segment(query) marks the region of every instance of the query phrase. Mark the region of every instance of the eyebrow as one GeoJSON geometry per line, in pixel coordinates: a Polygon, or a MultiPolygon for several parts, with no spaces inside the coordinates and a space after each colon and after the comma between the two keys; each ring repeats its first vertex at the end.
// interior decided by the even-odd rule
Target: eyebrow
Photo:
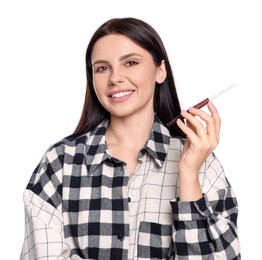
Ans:
{"type": "MultiPolygon", "coordinates": [[[[137,56],[141,57],[143,56],[137,53],[130,53],[125,55],[124,55],[119,58],[119,61],[121,61],[125,59],[133,56],[137,56]]],[[[106,63],[109,61],[105,60],[99,60],[95,61],[92,65],[93,65],[101,63],[106,63]]]]}

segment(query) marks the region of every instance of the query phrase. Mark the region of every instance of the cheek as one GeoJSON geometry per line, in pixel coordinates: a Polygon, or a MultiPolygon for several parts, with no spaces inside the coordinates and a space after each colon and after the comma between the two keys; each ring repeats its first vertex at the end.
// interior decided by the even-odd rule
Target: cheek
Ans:
{"type": "Polygon", "coordinates": [[[145,86],[149,87],[151,86],[155,86],[155,82],[156,76],[154,72],[154,71],[146,69],[142,69],[138,71],[137,71],[131,75],[130,74],[129,79],[133,81],[137,85],[141,86],[145,86]]]}
{"type": "Polygon", "coordinates": [[[151,92],[149,91],[154,91],[155,85],[155,74],[151,73],[147,71],[147,72],[141,74],[140,77],[140,85],[143,86],[144,86],[144,90],[148,91],[151,92]]]}
{"type": "Polygon", "coordinates": [[[93,79],[93,87],[96,94],[97,94],[99,88],[97,88],[97,81],[96,83],[95,79],[93,79]]]}
{"type": "Polygon", "coordinates": [[[94,90],[95,92],[98,97],[102,95],[101,94],[103,90],[103,81],[100,80],[102,79],[95,77],[93,78],[93,82],[94,90]]]}

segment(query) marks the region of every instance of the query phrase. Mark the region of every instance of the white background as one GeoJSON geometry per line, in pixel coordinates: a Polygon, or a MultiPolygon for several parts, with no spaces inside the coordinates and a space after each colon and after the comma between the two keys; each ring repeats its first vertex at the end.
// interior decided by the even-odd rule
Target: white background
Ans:
{"type": "Polygon", "coordinates": [[[261,254],[261,239],[255,239],[262,234],[260,211],[261,199],[261,131],[262,43],[261,32],[262,18],[260,1],[210,1],[164,1],[136,1],[87,1],[66,1],[8,0],[0,2],[0,84],[1,148],[0,152],[1,172],[0,192],[1,206],[1,259],[18,259],[24,237],[24,213],[22,195],[31,174],[48,147],[73,131],[79,119],[84,99],[85,87],[85,66],[84,61],[85,49],[92,34],[98,26],[109,18],[131,16],[143,19],[155,27],[165,43],[173,68],[178,90],[183,108],[187,108],[233,83],[236,87],[214,100],[222,119],[221,140],[216,152],[224,167],[238,199],[239,205],[239,234],[242,250],[242,256],[244,260],[257,259],[261,254]]]}

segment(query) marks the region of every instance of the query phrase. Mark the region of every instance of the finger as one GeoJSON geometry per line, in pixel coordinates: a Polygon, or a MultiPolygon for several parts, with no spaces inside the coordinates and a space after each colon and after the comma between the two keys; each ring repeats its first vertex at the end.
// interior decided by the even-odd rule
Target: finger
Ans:
{"type": "Polygon", "coordinates": [[[194,130],[185,123],[179,118],[178,118],[176,122],[176,123],[180,129],[184,132],[187,137],[188,138],[194,134],[195,134],[194,130]]]}
{"type": "Polygon", "coordinates": [[[200,157],[204,155],[206,159],[206,157],[212,150],[212,146],[208,138],[207,139],[207,134],[204,134],[203,137],[199,137],[193,129],[186,124],[180,119],[178,119],[177,122],[178,127],[185,133],[187,137],[183,151],[187,151],[189,148],[192,152],[193,151],[197,152],[194,156],[200,157]]]}
{"type": "Polygon", "coordinates": [[[203,120],[204,118],[204,116],[201,116],[201,113],[198,113],[202,111],[195,111],[200,109],[191,108],[190,107],[189,112],[185,111],[181,111],[181,115],[185,118],[187,123],[190,127],[192,129],[193,129],[196,134],[201,138],[206,139],[206,133],[207,135],[206,129],[203,123],[206,120],[203,120]],[[204,121],[202,122],[194,116],[196,115],[200,115],[199,117],[204,121]]]}
{"type": "Polygon", "coordinates": [[[221,119],[217,110],[213,103],[210,100],[208,104],[208,109],[210,110],[211,114],[211,116],[213,117],[215,124],[218,138],[219,136],[221,125],[221,119]]]}
{"type": "Polygon", "coordinates": [[[201,110],[197,109],[193,111],[189,111],[192,113],[194,112],[197,115],[206,123],[206,129],[213,147],[216,147],[218,143],[219,139],[220,127],[221,121],[218,112],[216,108],[211,101],[209,101],[208,106],[209,112],[210,110],[211,115],[201,110]]]}
{"type": "Polygon", "coordinates": [[[199,117],[201,120],[205,122],[206,126],[207,132],[211,133],[215,133],[216,137],[220,136],[219,135],[220,125],[220,119],[217,111],[215,107],[210,104],[209,105],[209,109],[211,113],[211,115],[199,109],[194,108],[190,108],[189,111],[192,114],[199,117]]]}
{"type": "MultiPolygon", "coordinates": [[[[217,127],[214,118],[205,112],[199,109],[194,108],[190,108],[189,110],[190,114],[195,115],[193,116],[197,116],[205,123],[201,123],[198,119],[197,121],[200,123],[198,123],[195,121],[190,121],[195,127],[197,135],[204,141],[209,143],[210,145],[210,149],[212,150],[217,147],[218,143],[219,133],[219,126],[217,130],[217,127]],[[200,125],[198,124],[201,124],[201,128],[200,125]]],[[[190,116],[186,118],[190,119],[190,116]]]]}
{"type": "Polygon", "coordinates": [[[206,131],[202,124],[193,116],[186,112],[184,113],[188,114],[186,116],[183,112],[181,113],[186,120],[186,123],[184,123],[181,119],[177,120],[177,124],[180,129],[186,134],[187,138],[190,142],[192,144],[196,147],[198,147],[202,146],[201,143],[209,143],[209,141],[207,137],[206,131]],[[194,124],[191,123],[190,118],[193,122],[194,120],[194,124]]]}
{"type": "Polygon", "coordinates": [[[217,146],[219,141],[220,123],[220,119],[217,111],[215,107],[210,104],[209,106],[210,108],[209,109],[211,113],[211,115],[210,115],[203,111],[199,109],[191,108],[189,110],[190,113],[196,116],[200,116],[198,117],[205,122],[206,128],[206,133],[208,136],[212,149],[213,149],[217,146]]]}

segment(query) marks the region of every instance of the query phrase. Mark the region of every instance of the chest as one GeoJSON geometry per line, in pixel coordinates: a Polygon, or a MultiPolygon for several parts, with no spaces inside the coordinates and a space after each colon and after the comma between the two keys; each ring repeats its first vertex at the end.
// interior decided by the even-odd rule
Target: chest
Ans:
{"type": "Polygon", "coordinates": [[[142,159],[138,166],[130,177],[126,165],[120,162],[109,160],[92,168],[89,173],[85,164],[67,167],[63,175],[63,206],[64,228],[65,236],[71,247],[78,251],[81,256],[87,258],[92,256],[96,259],[100,259],[99,254],[103,252],[111,252],[106,248],[111,248],[112,243],[121,249],[122,254],[126,255],[129,249],[129,243],[130,239],[138,240],[131,230],[143,228],[141,232],[150,234],[151,224],[147,223],[161,223],[160,228],[169,228],[167,233],[169,237],[166,247],[169,247],[170,233],[170,227],[172,223],[172,217],[170,201],[176,197],[177,189],[178,185],[176,169],[176,163],[161,166],[160,168],[147,154],[142,159]]]}

